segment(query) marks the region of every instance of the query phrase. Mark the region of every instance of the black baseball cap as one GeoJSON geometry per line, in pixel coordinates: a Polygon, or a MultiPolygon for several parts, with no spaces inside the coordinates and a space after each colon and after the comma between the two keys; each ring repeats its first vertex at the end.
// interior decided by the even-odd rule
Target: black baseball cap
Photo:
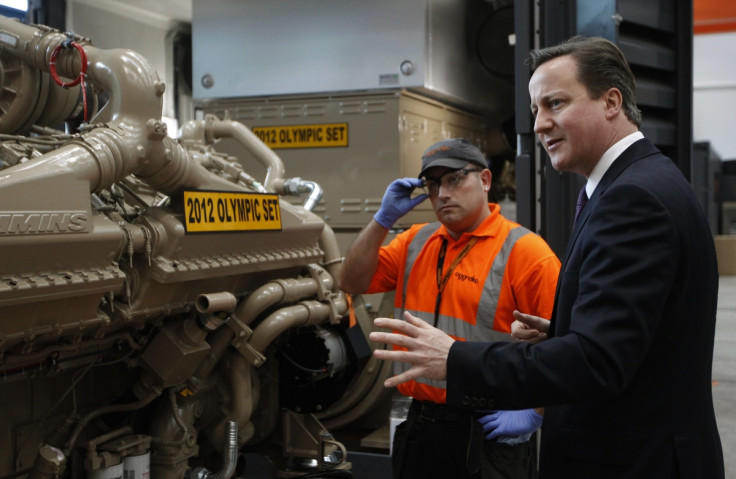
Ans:
{"type": "Polygon", "coordinates": [[[428,148],[424,153],[422,157],[422,166],[418,177],[421,178],[428,169],[437,166],[441,166],[456,169],[460,169],[467,165],[469,162],[477,165],[485,169],[489,167],[487,160],[479,149],[469,141],[463,138],[454,138],[437,142],[428,148]]]}

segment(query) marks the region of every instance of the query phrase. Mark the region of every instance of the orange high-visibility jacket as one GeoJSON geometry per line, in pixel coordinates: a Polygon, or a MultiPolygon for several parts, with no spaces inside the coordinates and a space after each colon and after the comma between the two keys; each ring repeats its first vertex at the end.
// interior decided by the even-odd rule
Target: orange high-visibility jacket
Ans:
{"type": "MultiPolygon", "coordinates": [[[[443,291],[436,326],[457,340],[484,341],[508,340],[514,310],[546,318],[551,318],[560,261],[544,240],[534,233],[503,217],[498,204],[489,204],[491,214],[473,232],[463,234],[456,242],[439,222],[417,225],[398,235],[386,246],[380,248],[378,265],[367,294],[395,290],[395,318],[402,318],[405,310],[431,324],[435,322],[435,309],[438,292],[437,275],[438,259],[443,239],[448,240],[442,272],[443,276],[473,236],[480,238],[453,271],[443,291]]],[[[399,392],[415,399],[440,403],[446,403],[445,382],[423,379],[398,385],[399,392]]],[[[395,362],[394,367],[396,374],[409,368],[407,363],[395,362]]]]}

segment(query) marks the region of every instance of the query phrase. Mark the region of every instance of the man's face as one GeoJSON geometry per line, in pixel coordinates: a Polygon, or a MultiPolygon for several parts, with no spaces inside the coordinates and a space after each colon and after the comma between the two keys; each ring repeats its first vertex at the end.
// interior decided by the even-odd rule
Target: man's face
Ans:
{"type": "Polygon", "coordinates": [[[607,107],[604,94],[600,99],[591,99],[585,86],[577,80],[577,63],[571,56],[567,55],[547,61],[539,66],[530,79],[529,86],[532,113],[535,117],[534,131],[550,157],[552,165],[557,171],[567,171],[581,174],[587,178],[595,165],[611,143],[611,138],[614,133],[607,122],[607,107]]]}
{"type": "Polygon", "coordinates": [[[451,231],[461,233],[474,230],[486,216],[484,213],[488,212],[487,199],[487,194],[491,184],[491,170],[471,171],[480,169],[472,164],[465,165],[465,171],[452,169],[444,167],[432,167],[426,173],[427,183],[434,183],[435,188],[429,190],[434,211],[438,219],[451,231]]]}

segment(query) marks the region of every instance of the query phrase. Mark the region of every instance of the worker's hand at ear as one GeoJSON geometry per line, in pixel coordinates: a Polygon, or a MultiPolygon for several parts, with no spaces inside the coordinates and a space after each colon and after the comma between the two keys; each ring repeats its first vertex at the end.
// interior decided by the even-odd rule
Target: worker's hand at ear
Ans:
{"type": "Polygon", "coordinates": [[[405,321],[386,318],[375,318],[374,323],[376,327],[393,330],[393,333],[373,331],[369,336],[370,341],[399,346],[406,350],[374,349],[373,356],[379,359],[407,362],[411,364],[411,368],[398,375],[387,379],[384,383],[385,387],[392,387],[404,382],[422,377],[437,380],[445,380],[447,375],[447,360],[450,348],[455,340],[440,330],[428,324],[424,321],[405,311],[404,315],[405,321]]]}
{"type": "Polygon", "coordinates": [[[547,339],[550,321],[547,319],[523,313],[516,310],[512,312],[515,319],[511,326],[511,336],[516,340],[529,342],[533,344],[541,341],[547,339]]]}
{"type": "Polygon", "coordinates": [[[483,429],[484,435],[486,440],[499,439],[510,437],[519,436],[533,432],[541,426],[543,420],[543,416],[539,414],[533,409],[526,409],[524,410],[494,411],[478,419],[483,429]]]}
{"type": "Polygon", "coordinates": [[[411,195],[415,188],[419,188],[423,186],[423,180],[409,177],[395,180],[389,185],[384,194],[379,211],[374,216],[375,221],[385,228],[390,229],[398,219],[402,217],[427,198],[428,194],[420,194],[412,199],[411,195]]]}

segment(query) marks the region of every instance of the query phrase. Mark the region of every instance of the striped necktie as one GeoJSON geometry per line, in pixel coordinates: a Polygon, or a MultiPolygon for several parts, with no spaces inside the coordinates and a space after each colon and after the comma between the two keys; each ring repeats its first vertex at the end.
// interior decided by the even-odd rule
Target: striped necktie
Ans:
{"type": "Polygon", "coordinates": [[[575,211],[574,224],[576,223],[579,216],[584,207],[588,201],[588,197],[586,192],[585,185],[580,191],[577,202],[575,211]]]}

